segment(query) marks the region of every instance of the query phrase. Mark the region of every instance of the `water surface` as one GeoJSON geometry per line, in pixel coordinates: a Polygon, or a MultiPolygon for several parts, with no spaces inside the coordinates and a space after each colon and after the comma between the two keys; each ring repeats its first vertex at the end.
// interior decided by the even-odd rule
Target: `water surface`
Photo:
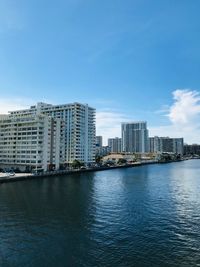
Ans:
{"type": "Polygon", "coordinates": [[[0,185],[0,267],[22,267],[77,267],[81,266],[90,267],[105,267],[109,266],[120,267],[144,267],[155,266],[169,267],[200,266],[200,160],[193,160],[183,162],[104,171],[99,172],[79,174],[63,177],[57,177],[46,179],[39,179],[0,185]]]}

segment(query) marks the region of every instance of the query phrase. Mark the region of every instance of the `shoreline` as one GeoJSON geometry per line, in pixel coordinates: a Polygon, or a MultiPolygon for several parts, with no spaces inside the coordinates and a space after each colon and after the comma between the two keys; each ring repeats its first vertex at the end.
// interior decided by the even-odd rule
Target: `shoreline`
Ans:
{"type": "Polygon", "coordinates": [[[100,171],[117,169],[124,168],[131,168],[148,165],[155,164],[166,164],[176,162],[181,162],[185,160],[173,160],[175,161],[160,162],[156,161],[140,162],[136,162],[131,164],[115,166],[93,167],[94,168],[83,169],[67,170],[50,172],[46,172],[42,174],[35,174],[37,175],[29,174],[23,174],[25,173],[18,174],[14,176],[2,177],[0,177],[0,184],[5,183],[21,181],[36,179],[41,178],[46,178],[50,177],[67,175],[79,173],[93,172],[100,171]]]}

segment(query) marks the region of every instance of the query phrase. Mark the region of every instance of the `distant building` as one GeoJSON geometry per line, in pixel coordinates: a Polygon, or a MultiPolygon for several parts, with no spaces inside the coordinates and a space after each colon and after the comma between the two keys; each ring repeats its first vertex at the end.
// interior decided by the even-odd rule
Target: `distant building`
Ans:
{"type": "Polygon", "coordinates": [[[154,148],[155,144],[155,138],[153,137],[149,137],[149,152],[154,153],[155,149],[155,146],[154,148]]]}
{"type": "Polygon", "coordinates": [[[198,144],[194,144],[190,145],[186,144],[184,146],[184,155],[200,155],[200,145],[198,144]]]}
{"type": "Polygon", "coordinates": [[[100,156],[103,157],[109,155],[111,152],[111,150],[109,146],[103,146],[97,150],[96,156],[100,156]]]}
{"type": "Polygon", "coordinates": [[[122,139],[117,137],[113,138],[109,138],[108,141],[108,146],[110,147],[111,153],[121,153],[122,151],[122,139]]]}
{"type": "Polygon", "coordinates": [[[120,162],[118,161],[124,159],[127,163],[131,163],[136,161],[136,156],[133,154],[128,154],[130,153],[126,154],[124,153],[118,154],[120,153],[114,154],[114,153],[103,157],[103,163],[111,163],[111,162],[116,164],[116,163],[120,162]]]}
{"type": "Polygon", "coordinates": [[[182,138],[173,138],[174,140],[174,145],[173,143],[174,150],[176,154],[180,154],[183,155],[184,153],[184,139],[182,138]]]}
{"type": "Polygon", "coordinates": [[[126,123],[122,123],[121,127],[122,131],[122,150],[123,152],[138,153],[145,153],[149,151],[149,141],[148,134],[147,123],[142,121],[143,122],[136,122],[126,123]]]}
{"type": "Polygon", "coordinates": [[[103,145],[103,137],[101,136],[96,136],[96,147],[102,147],[103,145]]]}
{"type": "Polygon", "coordinates": [[[184,143],[183,138],[178,138],[162,137],[154,136],[156,137],[151,137],[149,138],[149,142],[150,152],[155,153],[163,153],[167,152],[179,154],[183,155],[183,145],[184,143]]]}

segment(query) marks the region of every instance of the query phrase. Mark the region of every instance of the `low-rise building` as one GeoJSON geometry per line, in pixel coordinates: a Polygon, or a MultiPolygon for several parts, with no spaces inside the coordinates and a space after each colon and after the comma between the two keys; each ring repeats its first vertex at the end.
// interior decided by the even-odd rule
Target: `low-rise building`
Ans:
{"type": "Polygon", "coordinates": [[[106,163],[112,163],[116,164],[121,160],[123,159],[124,160],[128,163],[131,163],[136,161],[136,156],[135,154],[127,153],[110,153],[112,154],[103,157],[103,161],[104,165],[106,163]]]}

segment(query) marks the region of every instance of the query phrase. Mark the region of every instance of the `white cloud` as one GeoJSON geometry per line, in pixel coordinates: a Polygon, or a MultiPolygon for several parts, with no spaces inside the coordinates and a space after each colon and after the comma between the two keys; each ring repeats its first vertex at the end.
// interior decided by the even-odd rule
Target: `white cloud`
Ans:
{"type": "Polygon", "coordinates": [[[169,107],[166,115],[172,123],[166,126],[151,127],[150,132],[151,136],[156,135],[161,136],[184,137],[186,143],[200,143],[200,133],[199,135],[200,129],[200,94],[197,90],[182,89],[178,89],[173,92],[173,97],[174,103],[169,107]]]}
{"type": "MultiPolygon", "coordinates": [[[[160,126],[153,126],[149,127],[150,136],[156,136],[183,137],[186,143],[200,143],[200,92],[195,90],[185,89],[177,89],[172,93],[173,97],[173,102],[171,106],[163,106],[162,110],[158,112],[154,112],[156,116],[163,116],[168,117],[169,121],[168,125],[160,126]]],[[[121,135],[121,122],[125,121],[129,121],[134,120],[125,114],[111,109],[104,109],[104,110],[97,112],[97,134],[104,136],[104,144],[106,144],[108,138],[117,136],[120,137],[121,135]]]]}
{"type": "Polygon", "coordinates": [[[185,126],[193,124],[193,122],[198,122],[200,113],[200,96],[199,92],[195,91],[187,90],[180,90],[180,89],[173,92],[174,103],[170,108],[168,116],[173,124],[177,124],[185,126]]]}

